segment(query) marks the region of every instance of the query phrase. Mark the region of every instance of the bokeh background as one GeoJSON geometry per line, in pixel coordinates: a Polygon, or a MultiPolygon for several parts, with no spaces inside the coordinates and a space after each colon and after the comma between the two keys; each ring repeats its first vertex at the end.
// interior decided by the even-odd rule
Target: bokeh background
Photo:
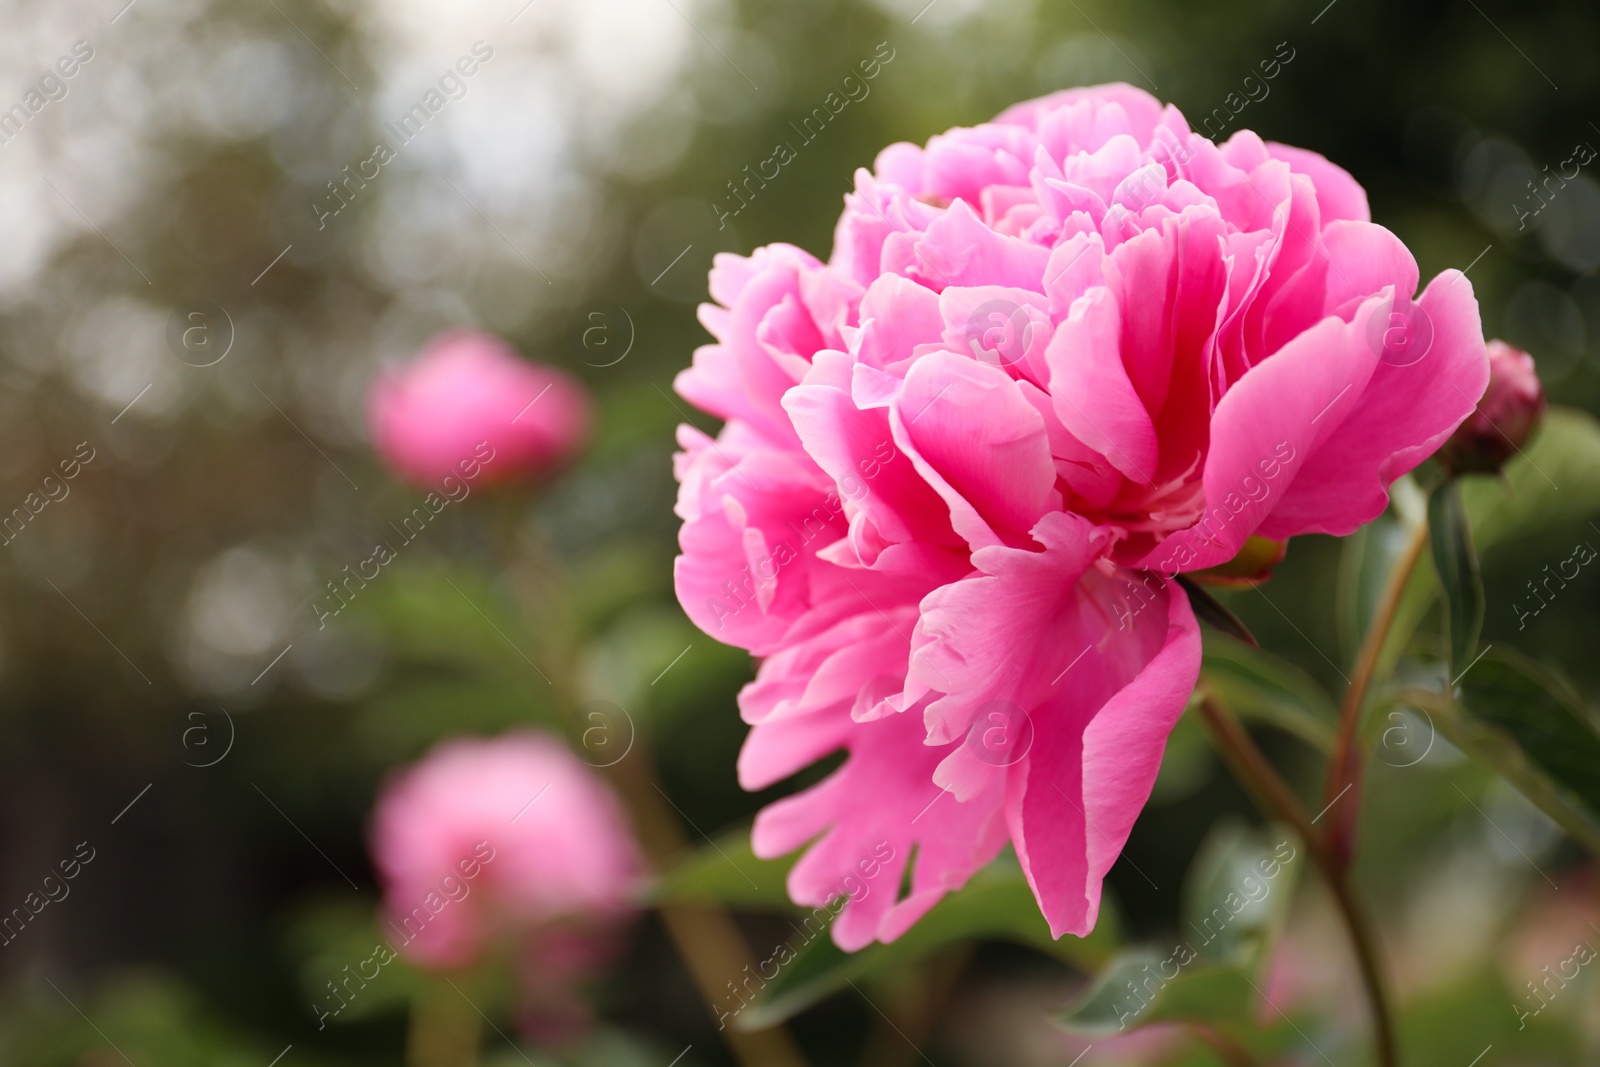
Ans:
{"type": "MultiPolygon", "coordinates": [[[[95,854],[70,891],[0,950],[0,1061],[19,1064],[256,1064],[383,1064],[402,1061],[404,989],[320,1032],[309,1002],[351,938],[362,944],[377,898],[363,835],[382,778],[442,737],[564,718],[532,663],[558,661],[581,696],[622,709],[612,725],[648,742],[690,839],[737,830],[767,798],[740,792],[733,764],[744,731],[732,703],[752,664],[691,628],[673,600],[672,429],[688,417],[670,382],[705,336],[694,317],[712,255],[785,240],[825,256],[850,175],[885,145],[984,120],[1016,100],[1075,85],[1126,80],[1178,105],[1196,124],[1274,57],[1280,72],[1228,125],[1324,152],[1367,186],[1374,216],[1411,246],[1425,276],[1469,264],[1487,329],[1535,353],[1554,401],[1600,411],[1600,159],[1541,208],[1529,186],[1600,136],[1600,9],[1588,3],[1170,0],[468,0],[93,0],[6,4],[0,43],[0,109],[22,102],[63,55],[81,60],[63,91],[0,142],[0,512],[20,504],[63,459],[93,455],[69,487],[0,548],[0,911],[18,903],[83,841],[95,854]],[[598,398],[599,434],[581,462],[539,494],[479,494],[450,508],[334,622],[320,629],[311,604],[418,500],[374,459],[365,434],[364,393],[378,366],[412,353],[439,328],[476,324],[581,377],[598,398]],[[878,77],[735,218],[718,221],[734,182],[867,57],[892,53],[878,77]],[[478,41],[493,51],[465,88],[345,204],[330,187],[478,41]]],[[[1519,1044],[1515,999],[1598,916],[1591,869],[1542,815],[1440,743],[1415,767],[1374,767],[1361,867],[1416,1026],[1416,1062],[1459,1065],[1492,1042],[1485,1064],[1594,1062],[1600,1051],[1596,978],[1557,1012],[1563,1029],[1519,1044]]],[[[834,997],[791,1025],[814,1063],[1067,1064],[1086,1045],[1044,1022],[1084,978],[1028,949],[990,944],[874,986],[917,1049],[906,1048],[863,997],[834,997]]],[[[1203,744],[1183,735],[1110,883],[1128,931],[1157,938],[1177,927],[1183,871],[1213,824],[1254,813],[1203,744]]],[[[730,1063],[655,919],[644,917],[596,995],[603,1024],[590,1063],[730,1063]]],[[[1513,605],[1525,582],[1599,532],[1583,519],[1504,546],[1485,559],[1489,640],[1518,644],[1592,698],[1600,689],[1600,572],[1589,568],[1523,631],[1513,605]]],[[[1331,687],[1353,652],[1338,543],[1300,539],[1264,597],[1229,600],[1268,646],[1331,687]]],[[[1362,1061],[1361,1006],[1326,906],[1309,895],[1275,974],[1342,1065],[1362,1061]]],[[[1262,740],[1287,767],[1316,768],[1308,747],[1269,729],[1262,740]]],[[[785,937],[781,916],[741,916],[757,947],[785,937]]],[[[1106,1046],[1084,1063],[1153,1062],[1161,1050],[1106,1046]]],[[[488,1062],[523,1063],[526,1055],[490,1034],[488,1062]]]]}

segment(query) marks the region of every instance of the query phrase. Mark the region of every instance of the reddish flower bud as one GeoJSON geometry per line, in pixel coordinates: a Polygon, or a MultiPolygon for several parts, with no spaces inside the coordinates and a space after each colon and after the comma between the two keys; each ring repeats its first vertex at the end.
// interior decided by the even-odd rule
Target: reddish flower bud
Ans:
{"type": "Polygon", "coordinates": [[[560,369],[523,360],[502,340],[486,333],[459,329],[436,336],[413,363],[381,373],[371,387],[368,400],[369,427],[377,450],[396,473],[418,485],[432,487],[447,476],[474,478],[487,483],[537,479],[573,456],[587,439],[591,420],[590,401],[583,385],[560,369]]]}
{"type": "Polygon", "coordinates": [[[1438,453],[1439,462],[1452,473],[1495,473],[1530,439],[1542,420],[1548,402],[1532,356],[1499,340],[1492,340],[1487,346],[1490,365],[1490,378],[1483,397],[1472,414],[1459,426],[1438,453]]]}

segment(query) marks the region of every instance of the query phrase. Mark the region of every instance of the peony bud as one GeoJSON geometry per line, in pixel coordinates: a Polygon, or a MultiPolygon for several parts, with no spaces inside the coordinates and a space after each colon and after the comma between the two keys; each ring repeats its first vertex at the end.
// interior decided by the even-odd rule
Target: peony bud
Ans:
{"type": "Polygon", "coordinates": [[[489,945],[526,941],[528,951],[540,956],[540,944],[562,946],[550,969],[578,977],[584,969],[573,962],[602,958],[641,881],[642,862],[619,801],[607,784],[554,737],[522,731],[491,740],[457,739],[444,742],[385,786],[373,812],[369,846],[384,894],[384,930],[399,953],[425,967],[456,968],[474,961],[489,945]],[[592,956],[573,948],[573,938],[593,947],[592,956]]]}
{"type": "Polygon", "coordinates": [[[1499,340],[1492,340],[1487,346],[1491,372],[1485,393],[1475,410],[1455,431],[1438,453],[1438,461],[1452,473],[1495,473],[1530,439],[1542,420],[1548,402],[1532,356],[1499,340]]]}
{"type": "Polygon", "coordinates": [[[486,333],[458,329],[435,337],[412,364],[380,373],[368,393],[368,422],[377,450],[399,475],[417,484],[431,487],[447,476],[474,478],[487,483],[537,479],[572,457],[587,439],[591,421],[590,401],[580,382],[554,367],[524,361],[502,340],[486,333]]]}

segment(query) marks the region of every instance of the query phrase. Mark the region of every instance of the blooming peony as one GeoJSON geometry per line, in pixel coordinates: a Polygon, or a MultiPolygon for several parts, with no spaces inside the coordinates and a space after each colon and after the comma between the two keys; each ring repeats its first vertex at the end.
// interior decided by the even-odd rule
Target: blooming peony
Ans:
{"type": "Polygon", "coordinates": [[[414,483],[430,488],[448,476],[482,477],[487,483],[538,478],[576,454],[588,436],[591,419],[589,395],[580,383],[557,368],[523,361],[503,340],[485,333],[458,329],[435,337],[412,364],[382,373],[372,385],[368,399],[368,422],[376,448],[393,469],[414,483]]]}
{"type": "Polygon", "coordinates": [[[537,944],[561,944],[561,961],[575,957],[567,931],[602,930],[629,912],[643,865],[619,802],[607,785],[555,738],[523,732],[492,740],[458,739],[445,742],[385,786],[372,817],[371,850],[384,892],[384,911],[390,930],[402,940],[401,952],[424,966],[451,968],[469,964],[497,934],[527,935],[537,944]]]}
{"type": "Polygon", "coordinates": [[[1370,221],[1362,187],[1323,157],[1239,131],[1221,146],[1191,132],[1180,112],[1125,84],[1064,92],[1013,107],[988,124],[886,149],[855,179],[828,263],[785,244],[717,258],[700,320],[715,337],[675,383],[682,396],[727,423],[716,438],[680,427],[677,592],[687,614],[709,634],[762,660],[739,705],[751,730],[738,763],[742,785],[761,790],[838,749],[849,755],[821,784],[768,806],[754,824],[754,849],[768,857],[810,845],[789,876],[791,897],[808,906],[848,894],[833,935],[845,949],[896,937],[1010,841],[1054,935],[1093,928],[1105,877],[1149,794],[1168,736],[1196,681],[1202,648],[1194,616],[1175,575],[1228,562],[1251,535],[1347,534],[1384,510],[1389,483],[1424,460],[1474,408],[1488,370],[1471,284],[1456,270],[1439,275],[1413,303],[1419,271],[1400,240],[1370,221]],[[883,842],[893,854],[857,892],[844,889],[883,842]]]}

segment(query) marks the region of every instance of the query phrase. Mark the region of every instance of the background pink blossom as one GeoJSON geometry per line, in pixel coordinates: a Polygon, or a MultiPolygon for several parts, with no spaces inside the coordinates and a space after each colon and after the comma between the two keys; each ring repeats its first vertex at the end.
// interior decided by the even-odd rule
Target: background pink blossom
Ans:
{"type": "Polygon", "coordinates": [[[479,331],[457,330],[435,336],[412,363],[383,372],[373,383],[368,400],[368,421],[375,446],[392,468],[415,484],[434,488],[444,476],[461,476],[482,461],[480,478],[489,483],[537,478],[572,457],[586,441],[592,420],[588,393],[578,381],[557,368],[523,360],[501,339],[479,331]]]}
{"type": "Polygon", "coordinates": [[[400,772],[384,789],[371,818],[371,852],[384,892],[384,909],[391,934],[411,938],[400,950],[421,964],[456,968],[474,960],[496,934],[516,937],[544,930],[557,921],[603,927],[628,913],[643,870],[640,854],[617,798],[603,781],[556,739],[525,731],[490,740],[460,739],[443,742],[419,763],[400,772]],[[467,878],[461,865],[476,859],[477,874],[467,878]],[[441,883],[448,877],[467,887],[465,891],[441,883]],[[424,925],[414,913],[419,907],[430,916],[424,925]]]}

